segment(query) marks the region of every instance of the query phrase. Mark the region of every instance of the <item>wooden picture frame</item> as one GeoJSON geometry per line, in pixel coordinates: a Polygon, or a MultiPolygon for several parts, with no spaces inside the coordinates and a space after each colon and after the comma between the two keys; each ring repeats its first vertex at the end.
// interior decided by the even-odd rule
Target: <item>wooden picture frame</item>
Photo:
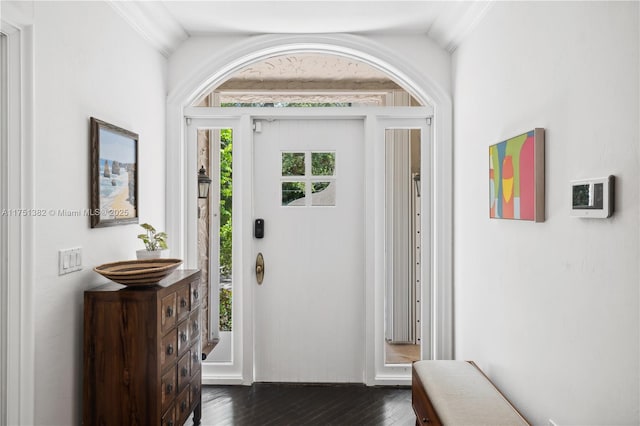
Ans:
{"type": "Polygon", "coordinates": [[[496,144],[489,147],[490,213],[490,218],[509,219],[539,222],[544,222],[545,218],[545,130],[540,127],[529,131],[496,144]]]}
{"type": "Polygon", "coordinates": [[[138,223],[138,134],[95,118],[91,116],[90,121],[90,170],[90,222],[92,228],[138,223]]]}

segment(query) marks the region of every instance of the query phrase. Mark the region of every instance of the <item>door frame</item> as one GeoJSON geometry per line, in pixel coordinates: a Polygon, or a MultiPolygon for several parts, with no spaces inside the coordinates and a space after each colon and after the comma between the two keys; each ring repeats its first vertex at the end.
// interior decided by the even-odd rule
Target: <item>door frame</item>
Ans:
{"type": "Polygon", "coordinates": [[[421,280],[420,293],[417,297],[420,302],[421,309],[417,313],[420,320],[420,359],[437,359],[433,337],[436,333],[434,313],[436,308],[434,295],[436,282],[432,266],[433,256],[435,252],[433,213],[432,208],[435,204],[434,179],[435,175],[432,162],[434,146],[432,131],[432,116],[409,117],[397,116],[386,116],[377,118],[375,132],[376,142],[374,164],[375,169],[373,191],[375,192],[374,221],[375,248],[374,277],[376,295],[383,294],[374,301],[377,311],[375,317],[375,342],[373,347],[375,359],[375,376],[371,381],[377,385],[410,385],[411,371],[411,364],[385,364],[385,306],[387,269],[386,249],[388,245],[386,239],[387,231],[386,184],[386,129],[401,130],[415,129],[420,130],[420,170],[422,175],[420,205],[421,250],[419,259],[421,280]]]}
{"type": "MultiPolygon", "coordinates": [[[[212,116],[185,116],[185,139],[188,143],[187,168],[196,170],[202,165],[198,163],[197,138],[198,129],[224,129],[231,128],[233,132],[233,195],[232,222],[234,226],[232,237],[232,256],[234,260],[232,267],[233,290],[232,307],[232,362],[216,363],[215,368],[206,363],[202,364],[203,384],[245,384],[246,358],[244,348],[249,348],[253,345],[246,341],[247,331],[246,323],[251,327],[251,318],[243,314],[245,302],[251,304],[251,292],[246,292],[244,282],[248,279],[245,268],[249,247],[242,243],[246,231],[251,233],[251,228],[246,227],[247,213],[251,208],[251,185],[252,173],[252,162],[253,150],[248,148],[246,143],[241,143],[251,138],[250,117],[241,115],[218,115],[212,116]]],[[[193,174],[195,179],[188,179],[186,191],[189,196],[186,205],[181,206],[187,219],[187,231],[182,237],[182,242],[188,249],[184,257],[184,263],[189,262],[191,268],[197,268],[198,258],[198,226],[197,175],[193,174]]],[[[212,290],[212,280],[217,278],[217,274],[212,273],[214,261],[211,257],[209,263],[209,340],[219,337],[217,327],[219,310],[211,307],[220,301],[212,290]]],[[[207,200],[210,219],[215,210],[211,204],[220,200],[210,195],[216,191],[211,191],[207,200]]],[[[219,173],[219,169],[211,164],[212,155],[206,169],[212,174],[219,173]]],[[[250,307],[246,312],[251,313],[250,307]]]]}
{"type": "MultiPolygon", "coordinates": [[[[3,260],[2,286],[6,288],[5,299],[0,311],[3,316],[0,327],[5,327],[2,332],[4,340],[3,357],[0,357],[1,369],[7,373],[2,375],[2,387],[6,389],[6,404],[0,412],[0,424],[33,424],[35,412],[34,402],[35,388],[35,334],[33,300],[35,235],[33,216],[9,215],[4,217],[2,226],[7,230],[2,253],[3,260]]],[[[0,30],[6,35],[7,59],[7,140],[9,141],[0,164],[0,171],[7,190],[4,202],[7,209],[30,210],[34,208],[34,184],[35,180],[34,153],[34,91],[33,40],[34,28],[33,17],[16,4],[9,2],[2,5],[2,16],[0,20],[0,30]]]]}
{"type": "Polygon", "coordinates": [[[452,158],[452,103],[449,90],[438,82],[438,76],[426,67],[419,66],[413,58],[401,55],[384,43],[373,38],[346,34],[268,34],[229,42],[218,49],[198,53],[195,65],[181,70],[179,79],[171,90],[167,98],[166,230],[175,237],[171,250],[173,256],[185,258],[185,267],[197,267],[197,259],[188,258],[186,251],[188,222],[185,207],[188,203],[187,181],[195,178],[198,170],[187,168],[187,157],[185,113],[198,99],[220,85],[238,71],[249,65],[280,55],[300,53],[310,53],[336,55],[364,62],[385,73],[407,91],[422,105],[433,106],[432,137],[432,159],[431,163],[433,192],[432,239],[434,246],[432,253],[431,268],[433,279],[433,320],[432,351],[434,359],[453,359],[453,345],[452,208],[453,171],[452,158]]]}
{"type": "MultiPolygon", "coordinates": [[[[384,204],[385,149],[384,126],[399,128],[416,128],[418,120],[422,120],[422,139],[427,141],[421,150],[421,170],[428,170],[429,181],[433,182],[436,171],[432,159],[435,144],[430,143],[432,130],[426,126],[433,116],[433,107],[293,108],[249,108],[191,107],[185,109],[185,140],[191,142],[186,144],[186,169],[193,171],[186,183],[186,203],[182,206],[186,220],[182,244],[187,248],[184,259],[187,266],[197,264],[197,144],[193,143],[198,128],[234,128],[234,178],[233,239],[234,261],[233,266],[234,288],[234,361],[218,369],[203,365],[203,384],[251,384],[254,380],[254,306],[255,276],[252,270],[255,254],[252,226],[254,215],[252,196],[253,192],[253,120],[286,119],[363,119],[364,131],[364,211],[369,213],[364,216],[365,282],[374,284],[365,286],[365,345],[363,352],[365,385],[410,384],[410,368],[405,365],[384,366],[384,287],[385,283],[384,262],[385,243],[384,238],[385,209],[384,204]]],[[[426,337],[436,335],[430,315],[423,313],[423,342],[429,349],[422,357],[437,360],[433,340],[426,337]]],[[[434,281],[432,269],[429,274],[423,274],[423,300],[430,300],[434,281]]],[[[433,227],[432,214],[422,214],[423,238],[433,244],[430,231],[433,227]]],[[[436,194],[432,189],[429,197],[422,197],[423,211],[429,212],[434,204],[436,194]]],[[[431,255],[436,250],[424,250],[422,262],[425,268],[432,264],[431,255]]],[[[435,309],[433,303],[423,305],[423,310],[433,313],[435,309]]]]}

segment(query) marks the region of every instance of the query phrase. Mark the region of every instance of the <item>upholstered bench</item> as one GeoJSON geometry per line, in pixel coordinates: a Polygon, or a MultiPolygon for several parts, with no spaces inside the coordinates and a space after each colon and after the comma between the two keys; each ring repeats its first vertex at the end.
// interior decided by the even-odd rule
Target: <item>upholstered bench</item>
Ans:
{"type": "Polygon", "coordinates": [[[530,425],[480,369],[472,361],[434,361],[426,360],[413,363],[412,380],[412,403],[416,418],[416,425],[477,426],[524,425],[530,425]]]}

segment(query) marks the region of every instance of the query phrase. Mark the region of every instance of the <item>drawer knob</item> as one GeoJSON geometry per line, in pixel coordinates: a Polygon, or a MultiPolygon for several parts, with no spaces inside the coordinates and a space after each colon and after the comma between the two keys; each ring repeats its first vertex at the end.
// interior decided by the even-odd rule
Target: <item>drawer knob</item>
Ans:
{"type": "Polygon", "coordinates": [[[425,417],[423,417],[422,420],[423,423],[428,423],[429,421],[429,419],[425,417]]]}
{"type": "Polygon", "coordinates": [[[182,342],[186,342],[187,340],[187,336],[185,332],[181,332],[181,338],[182,342]]]}
{"type": "Polygon", "coordinates": [[[166,388],[166,392],[167,394],[171,394],[173,391],[173,386],[170,382],[169,384],[167,384],[166,388]]]}
{"type": "Polygon", "coordinates": [[[166,352],[168,355],[172,355],[174,351],[173,345],[171,344],[170,343],[167,347],[166,352]]]}
{"type": "Polygon", "coordinates": [[[187,302],[184,298],[182,299],[181,300],[181,307],[185,307],[187,306],[187,302]]]}
{"type": "Polygon", "coordinates": [[[167,422],[167,426],[174,426],[174,424],[173,420],[168,420],[167,422]]]}
{"type": "Polygon", "coordinates": [[[199,357],[197,353],[195,353],[192,355],[192,359],[194,363],[197,363],[199,361],[199,357]]]}
{"type": "Polygon", "coordinates": [[[180,404],[181,410],[183,412],[187,409],[187,405],[186,401],[182,401],[181,406],[180,404]]]}
{"type": "Polygon", "coordinates": [[[197,332],[199,328],[199,326],[197,322],[194,322],[192,328],[194,332],[197,332]]]}
{"type": "Polygon", "coordinates": [[[172,317],[174,312],[173,308],[174,307],[171,306],[167,307],[166,314],[167,317],[172,317]]]}
{"type": "Polygon", "coordinates": [[[183,367],[181,371],[182,376],[185,377],[187,376],[188,372],[188,371],[187,367],[183,367]]]}
{"type": "Polygon", "coordinates": [[[194,299],[198,299],[199,297],[199,293],[197,289],[193,291],[193,293],[194,299]]]}

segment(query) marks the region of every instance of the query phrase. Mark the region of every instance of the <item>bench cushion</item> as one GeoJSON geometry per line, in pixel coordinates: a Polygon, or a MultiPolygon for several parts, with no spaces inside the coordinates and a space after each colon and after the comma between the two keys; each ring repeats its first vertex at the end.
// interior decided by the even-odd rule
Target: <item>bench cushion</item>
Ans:
{"type": "Polygon", "coordinates": [[[474,364],[463,361],[437,361],[425,360],[414,363],[414,370],[439,418],[443,425],[485,425],[489,426],[510,425],[529,425],[505,398],[474,364]]]}

